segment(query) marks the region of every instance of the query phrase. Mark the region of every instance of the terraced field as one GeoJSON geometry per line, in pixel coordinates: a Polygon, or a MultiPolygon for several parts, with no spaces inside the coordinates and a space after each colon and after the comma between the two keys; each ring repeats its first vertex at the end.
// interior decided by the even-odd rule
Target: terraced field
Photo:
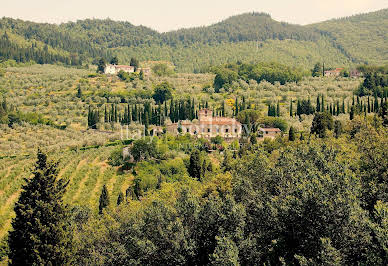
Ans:
{"type": "MultiPolygon", "coordinates": [[[[110,195],[111,205],[115,204],[120,191],[124,192],[132,182],[132,176],[128,174],[122,174],[118,173],[116,168],[107,164],[107,158],[115,147],[104,147],[96,149],[92,149],[84,151],[66,151],[60,154],[50,154],[49,157],[59,161],[59,177],[70,180],[69,185],[64,198],[66,203],[70,205],[80,205],[89,207],[94,212],[98,213],[98,202],[101,191],[103,185],[106,184],[110,195]]],[[[11,226],[11,222],[14,215],[13,209],[18,197],[25,178],[29,177],[35,161],[35,157],[27,158],[22,158],[4,159],[0,159],[0,240],[4,239],[11,226]]]]}

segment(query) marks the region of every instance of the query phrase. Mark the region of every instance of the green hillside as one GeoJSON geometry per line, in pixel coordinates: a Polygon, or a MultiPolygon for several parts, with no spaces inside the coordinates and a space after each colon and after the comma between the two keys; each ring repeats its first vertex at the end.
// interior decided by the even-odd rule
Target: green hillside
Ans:
{"type": "Polygon", "coordinates": [[[328,21],[308,26],[308,28],[313,28],[318,30],[322,35],[326,35],[336,43],[339,49],[344,51],[350,58],[370,64],[386,64],[388,60],[388,9],[384,9],[376,12],[354,16],[346,18],[328,21]]]}
{"type": "Polygon", "coordinates": [[[388,8],[380,11],[306,26],[295,25],[273,20],[267,13],[248,13],[231,17],[221,22],[205,27],[199,27],[161,33],[143,26],[135,26],[128,22],[120,22],[109,20],[90,19],[56,25],[30,22],[8,18],[0,19],[0,33],[12,34],[14,43],[4,43],[0,44],[0,59],[11,59],[22,61],[28,59],[48,63],[78,64],[90,63],[101,57],[109,58],[117,54],[123,63],[128,63],[131,57],[135,56],[141,60],[165,60],[173,62],[180,72],[198,71],[207,65],[238,61],[274,61],[311,68],[316,61],[324,61],[328,67],[356,65],[361,63],[378,64],[386,64],[388,60],[388,8]],[[19,51],[26,46],[33,51],[19,51]],[[29,55],[35,51],[34,57],[29,55]],[[41,51],[47,52],[41,55],[41,51]]]}

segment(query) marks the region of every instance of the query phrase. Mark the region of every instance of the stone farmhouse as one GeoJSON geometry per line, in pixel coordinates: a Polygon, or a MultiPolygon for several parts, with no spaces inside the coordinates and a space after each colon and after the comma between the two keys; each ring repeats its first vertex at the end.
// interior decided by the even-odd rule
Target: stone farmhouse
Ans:
{"type": "Polygon", "coordinates": [[[326,78],[327,77],[336,77],[340,76],[342,70],[345,70],[342,68],[337,68],[333,70],[326,70],[324,73],[326,78]]]}
{"type": "Polygon", "coordinates": [[[357,78],[361,77],[362,75],[362,73],[356,69],[354,69],[350,71],[350,77],[357,78]]]}
{"type": "Polygon", "coordinates": [[[261,139],[269,138],[274,139],[281,134],[282,131],[278,128],[259,128],[258,133],[258,138],[261,139]]]}
{"type": "Polygon", "coordinates": [[[212,110],[207,109],[203,109],[198,112],[198,120],[193,122],[188,120],[180,121],[177,123],[173,123],[167,124],[167,132],[174,134],[182,133],[183,134],[189,133],[189,134],[204,138],[210,138],[218,136],[222,137],[226,140],[230,140],[240,138],[242,134],[242,126],[240,122],[233,118],[219,117],[213,117],[213,113],[212,110]]]}
{"type": "Polygon", "coordinates": [[[117,65],[107,64],[104,71],[105,74],[109,74],[114,75],[118,74],[121,70],[128,73],[132,73],[135,72],[135,68],[133,66],[121,65],[117,65]]]}
{"type": "Polygon", "coordinates": [[[135,67],[126,65],[117,65],[107,64],[104,71],[105,74],[116,75],[121,71],[123,71],[127,73],[133,73],[135,72],[140,73],[142,70],[145,76],[149,76],[151,73],[151,69],[149,68],[137,68],[136,72],[135,69],[135,67]]]}
{"type": "MultiPolygon", "coordinates": [[[[218,117],[213,117],[213,112],[209,109],[203,109],[198,112],[198,120],[190,121],[188,120],[180,121],[177,123],[171,123],[167,124],[166,128],[169,133],[177,135],[178,133],[185,134],[189,134],[201,138],[205,138],[209,139],[213,137],[219,136],[223,137],[227,141],[231,141],[240,138],[242,135],[243,129],[243,125],[234,118],[218,117]]],[[[277,128],[260,128],[258,132],[258,138],[261,139],[269,138],[273,139],[281,134],[281,130],[277,128]]]]}

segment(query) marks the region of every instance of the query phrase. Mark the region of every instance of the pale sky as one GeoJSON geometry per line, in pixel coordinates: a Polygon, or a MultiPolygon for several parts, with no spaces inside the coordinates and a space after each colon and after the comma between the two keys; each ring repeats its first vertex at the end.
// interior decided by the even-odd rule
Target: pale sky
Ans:
{"type": "Polygon", "coordinates": [[[275,20],[301,24],[308,24],[325,20],[388,8],[388,0],[265,0],[168,0],[70,0],[0,0],[0,17],[9,17],[40,22],[58,23],[88,18],[109,18],[116,20],[128,21],[136,25],[144,25],[159,31],[168,31],[188,27],[208,25],[218,22],[230,16],[252,11],[269,13],[275,20]]]}

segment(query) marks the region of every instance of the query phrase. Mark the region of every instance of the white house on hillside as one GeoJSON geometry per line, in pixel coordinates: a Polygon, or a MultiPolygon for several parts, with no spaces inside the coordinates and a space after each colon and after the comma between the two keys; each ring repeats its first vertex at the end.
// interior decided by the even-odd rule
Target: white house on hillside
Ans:
{"type": "Polygon", "coordinates": [[[114,75],[118,74],[121,70],[128,73],[132,73],[135,72],[135,68],[133,66],[123,65],[117,65],[107,64],[104,71],[105,74],[109,74],[114,75]]]}

